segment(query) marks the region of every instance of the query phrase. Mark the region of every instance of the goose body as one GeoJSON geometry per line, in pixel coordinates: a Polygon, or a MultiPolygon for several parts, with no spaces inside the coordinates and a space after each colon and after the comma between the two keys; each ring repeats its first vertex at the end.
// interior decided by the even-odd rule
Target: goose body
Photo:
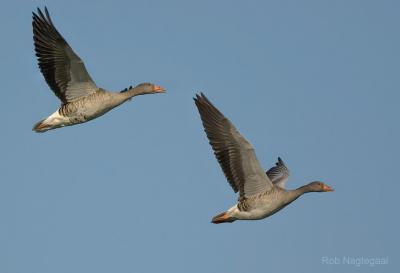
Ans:
{"type": "Polygon", "coordinates": [[[33,13],[33,30],[34,44],[40,70],[44,76],[46,81],[57,97],[61,100],[62,104],[60,108],[47,118],[37,123],[32,129],[37,132],[44,132],[51,129],[83,123],[98,117],[104,114],[135,96],[146,94],[162,93],[166,90],[159,86],[149,83],[144,83],[132,88],[132,86],[120,92],[110,92],[98,87],[92,79],[87,71],[83,62],[57,30],[53,24],[46,7],[44,13],[38,8],[38,14],[33,13]]]}
{"type": "Polygon", "coordinates": [[[211,222],[218,224],[219,223],[232,222],[236,220],[257,220],[265,218],[279,211],[307,192],[321,192],[334,191],[331,187],[319,181],[315,181],[294,190],[286,190],[285,185],[290,174],[288,169],[280,157],[275,166],[265,172],[258,161],[253,147],[239,132],[235,127],[208,99],[203,93],[194,98],[197,107],[207,136],[217,159],[229,183],[235,192],[239,192],[239,202],[226,211],[214,217],[211,222]]]}

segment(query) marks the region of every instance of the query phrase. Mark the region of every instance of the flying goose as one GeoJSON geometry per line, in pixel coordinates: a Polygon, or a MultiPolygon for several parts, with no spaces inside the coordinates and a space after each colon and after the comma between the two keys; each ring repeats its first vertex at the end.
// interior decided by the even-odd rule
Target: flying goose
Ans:
{"type": "Polygon", "coordinates": [[[334,191],[331,187],[319,181],[315,181],[294,190],[285,190],[285,184],[289,176],[289,171],[283,161],[279,158],[275,166],[265,172],[258,161],[253,147],[239,132],[235,127],[208,99],[202,92],[199,96],[197,93],[194,100],[199,112],[207,136],[217,159],[229,183],[235,192],[239,192],[239,198],[238,203],[226,211],[213,217],[212,222],[216,224],[228,222],[232,222],[236,220],[257,220],[265,218],[277,212],[298,198],[305,193],[312,192],[323,192],[334,191]]]}
{"type": "Polygon", "coordinates": [[[52,90],[62,103],[60,108],[50,116],[37,123],[32,129],[37,132],[42,132],[61,127],[83,123],[98,117],[104,114],[135,96],[147,94],[161,93],[165,92],[165,88],[149,83],[142,83],[133,88],[131,86],[118,93],[110,92],[97,86],[87,71],[83,62],[77,54],[75,53],[55,27],[51,19],[47,8],[45,8],[45,14],[38,8],[38,14],[33,12],[33,33],[34,45],[39,67],[47,83],[52,90]]]}

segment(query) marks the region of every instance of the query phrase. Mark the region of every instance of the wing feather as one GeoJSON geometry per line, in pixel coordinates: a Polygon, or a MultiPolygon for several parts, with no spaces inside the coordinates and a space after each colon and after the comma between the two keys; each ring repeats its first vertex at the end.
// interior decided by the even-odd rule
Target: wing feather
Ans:
{"type": "Polygon", "coordinates": [[[276,162],[276,166],[273,167],[269,169],[266,173],[272,182],[274,184],[282,188],[285,188],[285,186],[289,178],[290,174],[290,172],[283,161],[279,156],[278,158],[278,162],[276,162]]]}
{"type": "Polygon", "coordinates": [[[74,52],[52,23],[48,10],[45,7],[45,14],[39,9],[37,14],[33,12],[33,22],[32,20],[34,45],[39,67],[46,81],[57,97],[65,104],[95,92],[98,88],[88,73],[82,60],[74,52]]]}
{"type": "Polygon", "coordinates": [[[257,159],[253,146],[242,136],[231,122],[209,101],[205,95],[201,93],[194,98],[197,107],[207,136],[217,159],[229,183],[235,192],[239,192],[239,198],[241,199],[256,195],[266,191],[272,187],[272,183],[261,167],[257,159]]]}

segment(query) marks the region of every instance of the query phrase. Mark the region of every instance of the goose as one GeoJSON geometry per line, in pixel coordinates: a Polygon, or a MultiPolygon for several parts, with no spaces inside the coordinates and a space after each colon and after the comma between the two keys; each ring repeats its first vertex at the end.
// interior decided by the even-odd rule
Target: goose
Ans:
{"type": "Polygon", "coordinates": [[[39,67],[47,83],[54,93],[61,101],[61,107],[55,112],[48,117],[40,121],[34,125],[33,131],[42,132],[62,127],[83,123],[101,116],[114,108],[138,95],[161,93],[166,91],[163,87],[150,83],[142,83],[134,87],[131,86],[119,92],[110,92],[97,86],[87,71],[83,62],[80,57],[76,54],[55,27],[51,19],[47,8],[45,7],[44,14],[38,7],[37,14],[33,12],[33,22],[32,20],[34,45],[39,67]]]}
{"type": "Polygon", "coordinates": [[[227,180],[235,192],[239,192],[238,203],[224,212],[219,214],[212,218],[212,223],[231,223],[237,220],[259,220],[272,215],[279,211],[304,194],[310,192],[325,192],[334,191],[331,187],[320,181],[315,181],[294,190],[289,190],[285,189],[285,185],[289,177],[289,171],[282,159],[278,157],[278,161],[274,167],[265,172],[258,161],[253,147],[239,132],[235,127],[208,99],[203,93],[197,94],[194,100],[199,112],[202,123],[210,144],[227,180]]]}

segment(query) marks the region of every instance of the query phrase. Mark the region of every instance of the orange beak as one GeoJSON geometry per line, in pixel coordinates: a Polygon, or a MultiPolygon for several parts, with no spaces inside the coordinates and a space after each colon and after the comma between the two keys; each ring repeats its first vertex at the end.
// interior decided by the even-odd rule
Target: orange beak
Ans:
{"type": "Polygon", "coordinates": [[[333,191],[335,190],[329,186],[325,184],[324,183],[323,190],[324,192],[328,192],[333,191]]]}
{"type": "Polygon", "coordinates": [[[166,89],[160,86],[156,85],[154,87],[154,92],[161,93],[165,93],[166,89]]]}

